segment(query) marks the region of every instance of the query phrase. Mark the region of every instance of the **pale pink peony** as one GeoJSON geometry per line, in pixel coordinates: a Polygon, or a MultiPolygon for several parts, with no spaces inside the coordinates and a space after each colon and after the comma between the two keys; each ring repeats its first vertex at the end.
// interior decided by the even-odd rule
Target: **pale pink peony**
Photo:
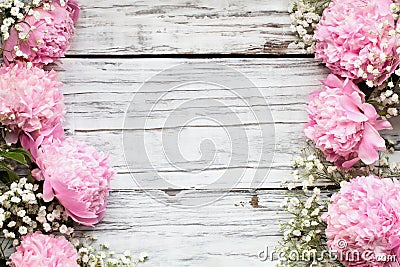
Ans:
{"type": "Polygon", "coordinates": [[[54,10],[45,10],[44,7],[33,8],[33,15],[28,15],[23,22],[19,23],[10,30],[10,37],[4,42],[3,49],[4,64],[9,64],[15,61],[23,61],[30,62],[37,66],[42,66],[53,62],[64,55],[69,48],[70,44],[70,40],[74,32],[74,23],[73,19],[77,16],[77,12],[72,13],[72,8],[68,5],[61,7],[58,0],[50,4],[54,6],[54,10]],[[20,38],[24,38],[22,41],[20,38]]]}
{"type": "Polygon", "coordinates": [[[338,193],[333,195],[331,199],[332,203],[328,206],[328,212],[323,215],[322,219],[327,222],[326,235],[328,240],[326,245],[335,253],[345,266],[371,266],[375,267],[386,266],[400,266],[398,263],[391,263],[379,260],[384,256],[395,255],[399,260],[400,256],[400,184],[397,179],[382,179],[372,176],[366,177],[358,177],[343,185],[338,193]]]}
{"type": "Polygon", "coordinates": [[[63,101],[63,96],[59,88],[63,85],[57,79],[57,74],[53,71],[48,72],[36,67],[25,67],[20,64],[12,66],[0,68],[0,123],[7,126],[12,132],[8,134],[6,138],[8,142],[15,143],[19,137],[24,148],[30,150],[33,154],[42,141],[51,137],[60,138],[64,136],[63,130],[61,124],[64,118],[65,108],[63,101]]]}
{"type": "Polygon", "coordinates": [[[74,246],[63,236],[57,237],[50,235],[44,235],[39,232],[35,232],[22,237],[21,244],[17,247],[15,252],[10,256],[11,266],[16,267],[79,267],[77,262],[78,258],[78,254],[74,246]]]}
{"type": "Polygon", "coordinates": [[[375,85],[379,85],[393,73],[399,64],[399,54],[395,52],[398,46],[397,41],[399,36],[396,32],[396,25],[391,8],[392,0],[334,0],[323,13],[323,15],[316,29],[314,37],[316,41],[315,53],[318,60],[322,60],[333,73],[340,76],[358,81],[367,80],[375,85]]]}
{"type": "Polygon", "coordinates": [[[328,161],[334,162],[338,166],[348,169],[361,159],[367,165],[372,164],[378,160],[378,151],[385,151],[385,140],[379,135],[378,130],[385,129],[391,129],[390,123],[385,120],[378,120],[378,115],[375,109],[371,104],[365,103],[365,96],[353,82],[348,79],[344,80],[332,74],[327,77],[323,88],[314,92],[310,95],[307,109],[309,121],[305,126],[304,131],[305,135],[316,143],[316,147],[323,151],[328,161]]]}
{"type": "Polygon", "coordinates": [[[69,216],[74,220],[88,226],[92,226],[97,223],[103,218],[107,202],[108,195],[110,188],[110,181],[114,174],[113,169],[108,166],[108,156],[98,152],[94,147],[88,146],[83,142],[73,140],[69,138],[64,140],[53,140],[52,142],[44,143],[39,149],[36,162],[40,169],[33,170],[33,176],[38,180],[44,180],[43,193],[43,199],[47,202],[52,200],[55,196],[65,208],[69,216]]]}

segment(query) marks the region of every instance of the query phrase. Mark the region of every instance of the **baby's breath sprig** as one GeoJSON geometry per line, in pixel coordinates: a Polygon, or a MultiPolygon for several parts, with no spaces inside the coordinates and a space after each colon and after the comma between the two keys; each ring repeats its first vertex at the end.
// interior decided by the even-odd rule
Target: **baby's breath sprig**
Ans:
{"type": "Polygon", "coordinates": [[[343,266],[336,262],[333,263],[327,249],[325,232],[326,224],[321,218],[322,214],[327,211],[327,201],[322,200],[320,189],[316,188],[311,193],[300,190],[292,191],[282,203],[282,207],[291,215],[291,219],[281,224],[280,230],[283,232],[283,238],[275,249],[279,257],[277,266],[286,266],[290,267],[309,266],[343,266]]]}
{"type": "Polygon", "coordinates": [[[73,223],[69,218],[64,208],[55,200],[49,203],[45,203],[42,198],[42,193],[39,193],[40,185],[36,183],[29,183],[27,178],[22,178],[17,182],[13,182],[9,187],[1,183],[0,208],[0,217],[1,239],[0,258],[7,258],[6,251],[11,245],[15,247],[19,245],[20,237],[32,232],[41,231],[44,233],[57,232],[69,236],[75,231],[72,227],[73,223]]]}
{"type": "Polygon", "coordinates": [[[325,234],[326,224],[322,219],[322,214],[327,211],[327,207],[329,203],[329,194],[325,194],[321,197],[321,191],[317,186],[323,187],[328,186],[331,194],[337,192],[341,187],[342,183],[349,181],[358,176],[365,176],[374,175],[382,178],[393,177],[400,178],[400,163],[390,162],[388,153],[393,152],[393,143],[389,141],[385,141],[389,152],[379,154],[379,160],[375,165],[370,166],[360,163],[346,171],[335,166],[331,163],[326,161],[324,154],[318,149],[312,141],[308,141],[307,146],[302,149],[300,156],[293,160],[293,166],[292,179],[282,184],[290,190],[283,202],[281,206],[291,217],[288,221],[281,223],[281,230],[283,233],[283,239],[276,248],[279,262],[278,266],[298,267],[299,266],[316,266],[320,267],[331,266],[344,266],[336,261],[338,255],[331,255],[326,245],[326,238],[325,234]],[[312,192],[309,188],[313,188],[312,192]]]}
{"type": "Polygon", "coordinates": [[[291,162],[294,170],[290,173],[294,176],[290,179],[282,182],[282,186],[291,190],[298,187],[302,187],[305,191],[309,187],[328,185],[335,184],[333,185],[339,186],[342,181],[348,181],[357,173],[361,173],[355,167],[346,172],[342,169],[336,167],[333,163],[326,161],[325,157],[322,151],[316,148],[314,143],[308,139],[306,146],[301,149],[301,153],[291,162]]]}
{"type": "Polygon", "coordinates": [[[378,114],[384,119],[389,119],[400,115],[400,101],[399,97],[400,91],[400,67],[389,78],[389,79],[380,86],[374,89],[369,97],[368,102],[374,105],[377,110],[378,114]]]}
{"type": "Polygon", "coordinates": [[[144,262],[148,259],[148,255],[145,253],[141,253],[136,257],[132,255],[130,251],[126,251],[122,254],[117,254],[113,251],[111,251],[108,244],[96,244],[97,238],[92,236],[82,236],[79,238],[75,238],[71,241],[77,247],[79,256],[78,261],[79,266],[84,267],[95,267],[99,266],[110,267],[132,267],[136,266],[140,263],[144,262]]]}
{"type": "Polygon", "coordinates": [[[298,188],[306,190],[310,187],[320,186],[321,187],[330,186],[333,184],[336,189],[340,187],[341,182],[346,181],[358,176],[363,176],[374,175],[382,178],[389,177],[400,177],[400,163],[390,163],[389,154],[394,151],[393,144],[390,140],[386,140],[387,152],[379,152],[379,161],[374,165],[366,165],[361,162],[358,163],[348,170],[336,167],[333,163],[327,161],[322,151],[316,148],[314,143],[309,139],[306,146],[301,149],[301,153],[292,162],[293,170],[291,173],[293,178],[282,181],[282,186],[291,190],[298,188]]]}
{"type": "Polygon", "coordinates": [[[291,30],[296,33],[297,40],[289,44],[288,48],[301,49],[308,54],[312,54],[314,50],[315,41],[313,39],[314,31],[321,17],[323,11],[329,4],[330,0],[292,0],[290,3],[288,11],[289,11],[292,24],[291,26],[291,30]]]}
{"type": "Polygon", "coordinates": [[[26,1],[16,0],[0,0],[0,21],[1,25],[0,28],[1,34],[3,41],[7,40],[9,37],[9,33],[11,28],[18,23],[23,21],[26,15],[32,12],[32,8],[39,7],[43,2],[39,0],[30,0],[26,1]]]}

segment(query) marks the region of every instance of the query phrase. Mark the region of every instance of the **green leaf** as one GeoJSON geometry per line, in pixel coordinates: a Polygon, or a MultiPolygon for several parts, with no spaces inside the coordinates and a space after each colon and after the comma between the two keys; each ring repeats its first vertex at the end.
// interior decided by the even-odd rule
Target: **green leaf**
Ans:
{"type": "Polygon", "coordinates": [[[381,105],[382,107],[382,104],[375,100],[367,100],[366,102],[370,104],[377,105],[381,105]]]}
{"type": "Polygon", "coordinates": [[[10,148],[9,151],[13,152],[17,152],[22,154],[26,156],[30,161],[34,161],[33,160],[31,156],[30,152],[22,148],[10,148]]]}
{"type": "Polygon", "coordinates": [[[31,173],[30,173],[25,177],[27,178],[27,182],[34,184],[36,180],[34,179],[31,173]]]}
{"type": "Polygon", "coordinates": [[[19,180],[19,176],[10,168],[5,164],[2,162],[0,162],[0,169],[4,169],[7,173],[9,177],[9,180],[5,182],[7,183],[11,183],[10,184],[15,181],[18,181],[19,180]]]}
{"type": "Polygon", "coordinates": [[[4,157],[5,158],[13,160],[17,162],[26,166],[28,166],[28,164],[26,160],[25,155],[18,152],[13,152],[9,151],[9,152],[2,150],[4,151],[0,151],[0,156],[4,157]]]}

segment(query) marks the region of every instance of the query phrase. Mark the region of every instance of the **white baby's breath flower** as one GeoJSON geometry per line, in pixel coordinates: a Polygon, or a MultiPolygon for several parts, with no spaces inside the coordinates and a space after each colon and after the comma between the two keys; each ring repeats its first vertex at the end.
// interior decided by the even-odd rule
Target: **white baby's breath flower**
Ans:
{"type": "Polygon", "coordinates": [[[295,188],[297,186],[293,183],[289,183],[287,186],[288,190],[291,190],[295,188]]]}
{"type": "Polygon", "coordinates": [[[88,249],[89,248],[83,247],[79,249],[78,252],[78,253],[83,254],[87,254],[89,252],[88,249]]]}
{"type": "Polygon", "coordinates": [[[301,214],[303,216],[307,216],[308,214],[308,210],[306,209],[302,209],[301,214]]]}
{"type": "Polygon", "coordinates": [[[20,226],[18,230],[18,232],[22,235],[28,234],[27,233],[28,229],[24,226],[20,226]]]}
{"type": "Polygon", "coordinates": [[[146,252],[142,252],[141,254],[140,252],[138,259],[140,262],[144,262],[148,257],[148,254],[146,252]]]}
{"type": "MultiPolygon", "coordinates": [[[[5,237],[10,239],[14,239],[16,236],[14,232],[9,232],[5,237]]],[[[21,233],[20,233],[21,235],[23,234],[21,233]]]]}
{"type": "Polygon", "coordinates": [[[44,231],[47,232],[51,231],[52,229],[52,228],[49,223],[44,223],[43,226],[44,231]]]}
{"type": "Polygon", "coordinates": [[[89,261],[89,256],[86,254],[81,257],[83,258],[81,258],[84,263],[88,263],[89,261]]]}
{"type": "Polygon", "coordinates": [[[68,227],[67,226],[63,224],[63,226],[62,224],[60,228],[59,229],[60,233],[64,234],[68,231],[68,227]]]}
{"type": "Polygon", "coordinates": [[[47,220],[51,222],[53,222],[55,218],[54,215],[49,213],[48,215],[47,213],[47,220]]]}
{"type": "Polygon", "coordinates": [[[316,186],[313,190],[314,195],[319,196],[321,192],[321,190],[317,187],[316,186]]]}
{"type": "Polygon", "coordinates": [[[392,96],[393,93],[395,93],[391,90],[386,90],[384,93],[385,96],[388,97],[392,96]]]}
{"type": "Polygon", "coordinates": [[[22,218],[23,217],[26,215],[26,211],[24,210],[20,210],[17,212],[17,216],[22,218]]]}
{"type": "Polygon", "coordinates": [[[388,112],[389,115],[393,116],[397,116],[398,114],[398,110],[395,108],[388,108],[387,112],[388,112]]]}
{"type": "Polygon", "coordinates": [[[360,68],[362,63],[361,60],[358,59],[354,61],[354,67],[356,68],[360,68]]]}
{"type": "Polygon", "coordinates": [[[295,236],[299,236],[297,237],[301,236],[301,231],[296,229],[296,230],[293,231],[293,235],[295,236]]]}
{"type": "Polygon", "coordinates": [[[18,15],[19,13],[19,7],[12,7],[10,12],[13,17],[14,15],[14,17],[18,15]]]}
{"type": "Polygon", "coordinates": [[[24,216],[23,218],[23,222],[27,224],[29,224],[31,222],[31,218],[27,216],[24,216]]]}
{"type": "Polygon", "coordinates": [[[311,212],[310,216],[315,216],[319,215],[320,211],[319,207],[318,209],[317,207],[315,210],[311,212]]]}

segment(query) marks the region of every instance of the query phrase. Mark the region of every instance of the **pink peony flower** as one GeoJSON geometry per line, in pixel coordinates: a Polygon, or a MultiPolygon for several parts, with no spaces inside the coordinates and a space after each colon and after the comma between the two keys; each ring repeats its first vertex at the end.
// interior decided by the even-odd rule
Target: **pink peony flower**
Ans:
{"type": "Polygon", "coordinates": [[[78,254],[74,246],[62,236],[58,237],[51,235],[44,235],[39,232],[34,233],[22,237],[21,244],[17,247],[15,252],[10,256],[11,266],[16,267],[64,267],[77,267],[79,266],[77,262],[78,258],[78,254]]]}
{"type": "Polygon", "coordinates": [[[371,104],[365,103],[365,96],[353,82],[349,79],[343,80],[332,74],[323,83],[325,87],[314,92],[310,95],[307,109],[308,113],[309,122],[305,125],[304,132],[307,137],[316,142],[316,147],[323,151],[328,161],[335,162],[336,165],[347,169],[353,166],[357,162],[361,160],[367,165],[372,164],[378,160],[378,151],[385,151],[385,140],[379,135],[378,130],[385,129],[391,129],[390,123],[385,120],[378,120],[378,115],[375,109],[371,104]]]}
{"type": "Polygon", "coordinates": [[[12,62],[17,61],[25,61],[30,62],[37,66],[42,66],[53,62],[64,55],[69,48],[70,44],[70,40],[74,32],[74,24],[73,20],[78,14],[75,7],[73,12],[74,0],[71,5],[60,6],[59,1],[51,2],[51,6],[54,6],[54,10],[46,10],[44,6],[33,9],[33,14],[27,16],[23,22],[19,23],[11,29],[9,38],[4,42],[3,49],[3,53],[4,63],[8,65],[12,62]]]}
{"type": "Polygon", "coordinates": [[[59,89],[63,85],[58,80],[54,71],[47,72],[36,67],[25,67],[20,64],[12,66],[0,68],[0,123],[7,126],[12,132],[8,134],[6,138],[8,142],[15,143],[19,137],[24,148],[31,150],[32,154],[43,141],[51,137],[62,138],[64,134],[61,124],[64,118],[65,108],[63,101],[63,96],[59,89]]]}
{"type": "Polygon", "coordinates": [[[372,176],[366,177],[357,177],[350,182],[343,185],[339,192],[331,197],[332,202],[328,207],[328,211],[321,218],[327,222],[326,235],[328,240],[327,244],[332,251],[336,252],[338,257],[345,266],[400,266],[395,262],[391,263],[380,260],[384,256],[396,256],[398,260],[400,256],[400,184],[398,180],[386,179],[382,179],[372,176]]]}
{"type": "Polygon", "coordinates": [[[398,46],[397,40],[399,36],[396,32],[396,25],[391,8],[392,0],[335,0],[324,10],[323,15],[316,29],[314,37],[316,41],[315,53],[318,60],[322,60],[334,74],[347,78],[354,79],[358,81],[367,80],[376,85],[382,84],[395,70],[399,64],[399,53],[395,52],[398,46]]]}
{"type": "MultiPolygon", "coordinates": [[[[79,4],[77,0],[67,0],[66,6],[68,13],[69,11],[70,16],[74,22],[77,22],[79,16],[80,10],[79,4]]],[[[60,3],[60,0],[58,0],[58,3],[60,3]]]]}
{"type": "Polygon", "coordinates": [[[101,153],[97,152],[94,147],[88,146],[85,143],[68,139],[62,140],[55,140],[43,144],[39,149],[36,162],[40,169],[37,169],[32,173],[36,180],[44,180],[43,193],[43,199],[47,202],[52,200],[55,196],[65,208],[70,217],[74,220],[88,226],[92,226],[97,223],[103,218],[107,202],[108,193],[110,189],[110,181],[115,172],[108,165],[108,157],[101,153]]]}

